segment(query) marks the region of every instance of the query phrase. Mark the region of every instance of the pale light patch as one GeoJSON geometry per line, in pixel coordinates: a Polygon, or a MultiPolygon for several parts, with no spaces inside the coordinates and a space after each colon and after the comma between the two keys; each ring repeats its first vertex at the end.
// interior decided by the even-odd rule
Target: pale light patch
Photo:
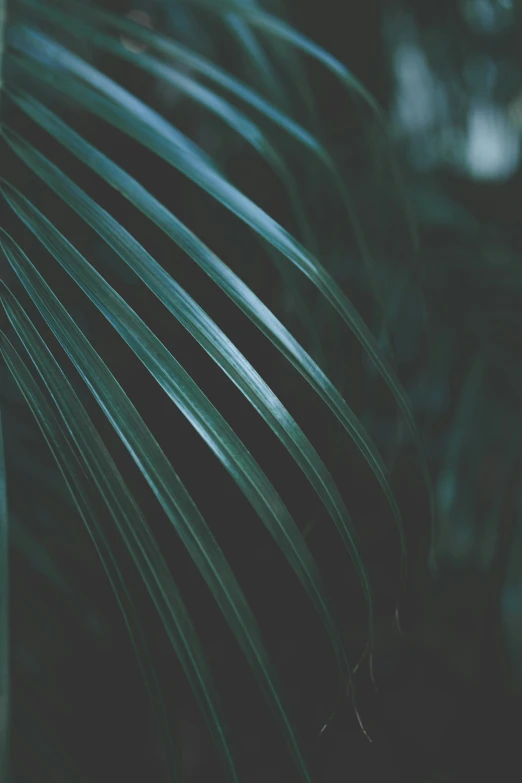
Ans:
{"type": "Polygon", "coordinates": [[[494,34],[499,33],[507,29],[513,23],[515,15],[515,9],[513,4],[513,0],[461,0],[461,9],[464,17],[470,27],[484,34],[494,34]]]}
{"type": "Polygon", "coordinates": [[[469,109],[465,149],[465,162],[468,173],[476,179],[491,180],[497,180],[506,179],[514,173],[518,165],[520,157],[520,146],[519,133],[507,114],[491,104],[476,104],[469,109]]]}
{"type": "MultiPolygon", "coordinates": [[[[151,17],[147,12],[138,9],[134,9],[126,14],[127,18],[149,29],[153,30],[153,25],[151,17]]],[[[137,41],[126,36],[122,35],[121,40],[123,46],[133,53],[139,53],[144,52],[148,48],[146,44],[137,41]]]]}
{"type": "Polygon", "coordinates": [[[397,122],[403,127],[406,132],[413,133],[427,130],[435,121],[437,114],[437,92],[436,85],[425,57],[421,49],[413,42],[399,44],[394,54],[394,68],[397,80],[397,94],[395,110],[397,122]]]}

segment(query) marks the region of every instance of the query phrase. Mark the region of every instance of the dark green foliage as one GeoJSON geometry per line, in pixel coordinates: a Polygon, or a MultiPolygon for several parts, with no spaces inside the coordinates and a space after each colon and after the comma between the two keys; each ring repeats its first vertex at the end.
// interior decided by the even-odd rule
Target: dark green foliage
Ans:
{"type": "MultiPolygon", "coordinates": [[[[363,49],[335,56],[311,37],[339,46],[337,10],[289,3],[248,0],[183,0],[143,4],[139,25],[123,2],[104,5],[78,0],[13,0],[8,7],[2,63],[1,285],[0,612],[0,770],[4,781],[219,780],[323,781],[379,778],[407,740],[390,730],[375,692],[417,659],[436,669],[448,689],[464,682],[470,693],[488,672],[490,703],[513,691],[516,667],[504,678],[502,595],[518,574],[518,246],[450,199],[438,181],[411,173],[392,140],[379,81],[366,87],[363,49]],[[467,615],[471,628],[461,636],[451,606],[467,615]],[[348,752],[334,763],[337,731],[348,752]],[[452,558],[469,570],[446,576],[452,558]],[[317,19],[317,37],[301,33],[317,19]]],[[[443,780],[447,770],[422,760],[395,764],[402,779],[443,780]]]]}

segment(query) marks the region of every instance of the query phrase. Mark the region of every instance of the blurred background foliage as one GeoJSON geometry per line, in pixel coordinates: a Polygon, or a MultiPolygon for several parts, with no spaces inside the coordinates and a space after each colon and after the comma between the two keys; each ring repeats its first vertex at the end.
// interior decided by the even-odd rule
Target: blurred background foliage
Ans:
{"type": "MultiPolygon", "coordinates": [[[[516,0],[377,0],[341,4],[335,0],[266,0],[261,5],[340,60],[383,109],[386,122],[380,121],[360,91],[349,92],[328,68],[247,22],[256,0],[232,3],[171,0],[105,0],[102,9],[172,39],[233,75],[320,140],[346,185],[350,210],[322,162],[274,122],[209,80],[190,61],[174,63],[183,76],[209,86],[255,122],[258,147],[176,85],[144,67],[143,55],[169,66],[175,58],[98,19],[98,32],[112,36],[130,57],[124,60],[91,37],[38,12],[39,1],[10,1],[2,120],[51,160],[126,228],[220,326],[284,403],[328,467],[356,524],[359,550],[373,586],[375,643],[356,671],[353,695],[341,690],[323,627],[281,552],[259,522],[256,512],[135,356],[2,200],[2,225],[31,258],[138,409],[209,524],[253,609],[318,782],[371,781],[381,774],[402,781],[467,781],[487,774],[501,780],[518,767],[517,741],[522,702],[521,360],[521,251],[522,5],[516,0]],[[403,384],[425,447],[433,485],[434,525],[417,446],[388,388],[354,335],[310,281],[278,257],[251,229],[152,151],[57,90],[68,64],[48,64],[57,84],[37,82],[16,63],[24,47],[23,24],[48,34],[157,111],[209,155],[225,177],[314,252],[360,314],[403,384]],[[342,394],[378,447],[403,515],[407,550],[406,577],[401,581],[401,550],[395,522],[374,475],[334,416],[288,362],[210,280],[161,230],[55,140],[14,99],[25,89],[135,178],[226,262],[296,337],[342,394]],[[267,137],[286,167],[283,174],[260,156],[267,137]]],[[[166,711],[166,733],[147,692],[122,615],[93,543],[18,386],[2,363],[0,386],[9,511],[9,566],[12,781],[220,781],[225,776],[187,680],[133,561],[118,536],[110,534],[105,507],[92,501],[144,629],[166,711]],[[169,770],[168,737],[174,737],[178,771],[169,770]]],[[[86,222],[17,157],[2,139],[2,179],[14,183],[73,243],[168,347],[245,443],[287,505],[324,577],[354,663],[364,653],[369,623],[362,589],[326,511],[293,460],[229,380],[86,222]]],[[[2,278],[21,300],[59,361],[138,502],[194,621],[225,707],[241,782],[302,780],[223,617],[156,499],[4,260],[2,278]]],[[[89,25],[88,2],[47,1],[43,5],[89,25]]],[[[2,329],[17,346],[11,321],[2,329]]]]}

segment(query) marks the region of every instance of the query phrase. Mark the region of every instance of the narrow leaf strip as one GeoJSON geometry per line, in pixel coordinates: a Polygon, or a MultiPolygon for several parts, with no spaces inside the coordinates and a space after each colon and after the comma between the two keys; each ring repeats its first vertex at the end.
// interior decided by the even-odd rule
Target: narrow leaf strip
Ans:
{"type": "MultiPolygon", "coordinates": [[[[234,13],[241,16],[254,28],[277,40],[288,44],[319,62],[336,77],[347,91],[361,97],[378,121],[382,130],[387,134],[387,120],[384,112],[373,96],[345,65],[322,47],[298,31],[285,21],[256,7],[246,6],[237,0],[183,0],[184,2],[202,6],[218,14],[234,13]]],[[[416,223],[404,187],[404,179],[396,160],[394,152],[390,147],[390,164],[405,212],[414,248],[417,252],[419,240],[416,223]]]]}
{"type": "Polygon", "coordinates": [[[380,119],[384,118],[382,110],[375,99],[358,79],[335,57],[284,21],[260,9],[257,5],[240,3],[236,0],[183,0],[190,4],[199,5],[219,14],[233,13],[239,15],[253,27],[273,37],[289,44],[320,62],[331,72],[335,75],[348,90],[361,96],[365,102],[380,119]]]}
{"type": "Polygon", "coordinates": [[[225,14],[225,22],[236,39],[243,53],[245,60],[250,63],[250,71],[258,83],[261,91],[272,97],[275,103],[281,106],[287,103],[287,98],[269,59],[264,52],[262,47],[251,29],[241,16],[234,13],[225,14]]]}

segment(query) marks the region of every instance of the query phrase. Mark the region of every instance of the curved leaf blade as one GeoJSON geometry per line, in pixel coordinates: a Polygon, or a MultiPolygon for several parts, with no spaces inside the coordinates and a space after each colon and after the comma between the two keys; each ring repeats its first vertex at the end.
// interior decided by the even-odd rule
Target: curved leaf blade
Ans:
{"type": "Polygon", "coordinates": [[[289,44],[314,58],[320,62],[334,74],[348,90],[361,96],[365,102],[379,118],[383,119],[383,112],[376,100],[358,79],[336,58],[283,20],[260,9],[257,4],[245,4],[236,0],[182,0],[188,4],[199,5],[215,13],[236,14],[248,22],[251,26],[264,32],[277,39],[289,44]]]}
{"type": "MultiPolygon", "coordinates": [[[[168,56],[184,66],[208,79],[256,110],[277,125],[312,153],[326,152],[317,139],[307,130],[276,106],[275,106],[246,84],[230,74],[211,61],[196,52],[156,31],[151,30],[125,17],[120,17],[98,6],[79,3],[74,0],[67,0],[67,8],[74,8],[76,14],[107,25],[140,41],[152,50],[168,56]]],[[[25,3],[29,3],[34,7],[34,0],[21,0],[25,3]]],[[[53,10],[53,19],[58,20],[58,13],[53,10]]],[[[48,17],[48,9],[42,12],[48,17]]],[[[77,26],[77,15],[73,23],[77,26]]],[[[60,13],[60,18],[65,19],[64,15],[60,13]]],[[[70,18],[70,25],[74,20],[70,18]]]]}

